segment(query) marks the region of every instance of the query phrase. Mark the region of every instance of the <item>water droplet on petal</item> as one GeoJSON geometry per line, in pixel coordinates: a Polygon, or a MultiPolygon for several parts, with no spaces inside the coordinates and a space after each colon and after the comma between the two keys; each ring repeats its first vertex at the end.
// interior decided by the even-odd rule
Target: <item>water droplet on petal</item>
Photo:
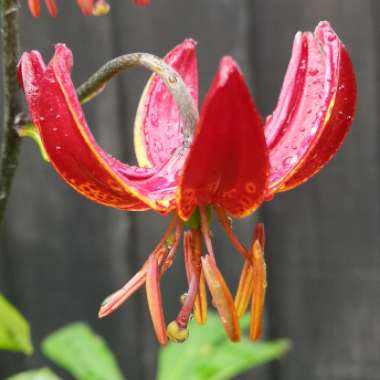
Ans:
{"type": "Polygon", "coordinates": [[[175,82],[176,84],[177,80],[176,76],[172,75],[170,75],[168,79],[170,83],[174,84],[175,82]]]}
{"type": "Polygon", "coordinates": [[[320,71],[316,68],[312,69],[310,69],[309,72],[310,75],[313,76],[317,75],[319,72],[320,71]]]}
{"type": "Polygon", "coordinates": [[[330,34],[328,37],[328,41],[332,42],[332,41],[336,40],[336,35],[334,34],[330,34]]]}
{"type": "Polygon", "coordinates": [[[288,167],[292,165],[295,162],[296,158],[295,156],[289,156],[285,158],[282,162],[284,167],[288,167]]]}

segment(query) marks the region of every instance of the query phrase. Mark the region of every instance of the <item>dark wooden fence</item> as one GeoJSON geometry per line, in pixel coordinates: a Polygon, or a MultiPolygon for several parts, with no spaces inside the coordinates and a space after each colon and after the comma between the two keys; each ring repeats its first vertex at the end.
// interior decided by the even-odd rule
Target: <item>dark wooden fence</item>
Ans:
{"type": "MultiPolygon", "coordinates": [[[[354,126],[338,156],[315,178],[296,190],[282,194],[263,206],[256,216],[239,224],[239,232],[248,238],[255,219],[264,220],[268,234],[267,256],[269,272],[266,330],[268,338],[288,337],[294,342],[293,350],[286,359],[241,377],[241,379],[284,380],[380,380],[379,132],[378,98],[379,84],[379,28],[380,4],[378,0],[154,0],[148,9],[138,9],[125,0],[113,0],[111,15],[101,18],[83,18],[72,1],[60,1],[60,16],[55,20],[45,15],[36,21],[23,8],[22,13],[22,49],[39,49],[47,59],[51,55],[53,43],[63,41],[73,49],[75,60],[74,79],[79,84],[108,59],[125,52],[146,51],[161,55],[189,35],[198,40],[201,87],[203,95],[216,69],[219,58],[226,53],[232,55],[239,61],[263,114],[269,114],[274,106],[290,54],[291,42],[296,31],[312,29],[319,20],[326,19],[331,22],[351,53],[358,77],[359,93],[358,111],[354,126]]],[[[89,321],[98,332],[106,337],[129,379],[153,379],[157,350],[143,295],[137,295],[120,311],[106,320],[98,321],[96,315],[100,300],[132,275],[160,237],[164,224],[157,215],[123,213],[92,204],[69,189],[39,157],[33,144],[25,141],[0,244],[0,287],[25,314],[32,324],[35,344],[50,331],[68,322],[80,319],[89,321]]],[[[118,157],[132,161],[131,127],[138,97],[148,74],[137,70],[114,80],[107,90],[86,108],[89,122],[102,145],[118,157]]],[[[241,262],[219,232],[215,237],[218,257],[229,280],[236,282],[241,262]]],[[[183,271],[176,264],[165,280],[163,290],[170,316],[175,314],[178,296],[184,288],[183,271]]],[[[38,353],[30,360],[18,355],[0,353],[0,378],[20,369],[40,365],[42,360],[38,353]]]]}

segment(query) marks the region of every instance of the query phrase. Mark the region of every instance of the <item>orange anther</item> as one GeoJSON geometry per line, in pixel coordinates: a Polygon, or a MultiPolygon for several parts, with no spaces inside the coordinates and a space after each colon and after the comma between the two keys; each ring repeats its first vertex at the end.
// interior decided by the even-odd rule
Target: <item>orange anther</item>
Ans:
{"type": "Polygon", "coordinates": [[[148,261],[146,279],[146,292],[148,305],[152,321],[157,338],[161,345],[165,345],[167,342],[166,328],[166,324],[164,318],[159,280],[160,275],[159,274],[158,262],[156,256],[153,254],[151,254],[148,261]]]}
{"type": "Polygon", "coordinates": [[[223,325],[227,334],[231,340],[231,341],[236,342],[240,341],[240,329],[236,312],[234,305],[233,298],[229,289],[228,288],[222,275],[218,269],[215,262],[212,257],[209,255],[202,257],[202,267],[208,287],[212,296],[213,303],[219,314],[223,325]]]}
{"type": "Polygon", "coordinates": [[[262,330],[262,324],[264,309],[265,296],[267,284],[266,277],[266,265],[264,259],[264,252],[258,240],[256,240],[252,246],[253,254],[253,288],[251,310],[250,333],[250,338],[254,341],[260,338],[262,330]]]}
{"type": "Polygon", "coordinates": [[[248,306],[249,301],[251,300],[253,288],[253,280],[254,272],[252,264],[247,260],[245,260],[243,268],[241,274],[237,292],[235,297],[235,301],[234,301],[237,314],[239,319],[243,316],[248,306]]]}

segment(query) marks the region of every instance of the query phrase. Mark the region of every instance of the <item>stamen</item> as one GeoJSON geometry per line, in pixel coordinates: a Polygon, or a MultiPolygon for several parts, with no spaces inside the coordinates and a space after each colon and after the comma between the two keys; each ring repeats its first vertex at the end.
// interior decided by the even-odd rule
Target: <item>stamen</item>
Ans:
{"type": "Polygon", "coordinates": [[[245,247],[240,241],[234,233],[232,229],[231,225],[225,212],[220,208],[216,206],[215,205],[215,209],[217,217],[220,223],[224,229],[228,238],[233,246],[242,257],[247,260],[251,261],[251,259],[250,255],[245,247]]]}
{"type": "Polygon", "coordinates": [[[182,343],[186,341],[189,335],[188,330],[187,328],[183,328],[179,326],[178,322],[175,320],[168,324],[166,332],[169,339],[173,342],[178,343],[182,343]]]}
{"type": "Polygon", "coordinates": [[[149,310],[157,338],[161,345],[165,345],[167,342],[166,330],[166,326],[164,318],[159,281],[160,276],[157,259],[155,255],[151,253],[148,263],[147,267],[146,284],[146,292],[149,310]]]}
{"type": "Polygon", "coordinates": [[[169,224],[163,236],[152,253],[154,253],[157,251],[159,251],[162,246],[166,244],[167,241],[170,237],[175,226],[177,228],[179,223],[177,215],[174,215],[169,224]]]}
{"type": "MultiPolygon", "coordinates": [[[[188,283],[190,283],[191,272],[192,268],[192,262],[199,263],[196,265],[200,265],[200,259],[202,254],[202,245],[201,238],[199,230],[194,229],[186,232],[184,238],[184,256],[185,266],[187,277],[188,283]]],[[[194,314],[196,322],[200,325],[204,325],[207,320],[207,312],[208,310],[206,288],[204,275],[202,270],[200,267],[200,274],[198,290],[196,298],[194,304],[194,314]]]]}
{"type": "Polygon", "coordinates": [[[102,303],[101,307],[98,313],[99,318],[103,318],[107,316],[117,309],[122,304],[145,283],[146,275],[146,262],[142,268],[128,281],[126,285],[111,295],[106,298],[102,303]]]}
{"type": "Polygon", "coordinates": [[[252,251],[253,249],[253,279],[254,285],[253,289],[251,310],[250,333],[250,338],[254,341],[260,338],[262,330],[262,323],[263,317],[265,296],[267,284],[266,275],[266,265],[264,259],[264,252],[258,238],[253,243],[252,251]]]}
{"type": "Polygon", "coordinates": [[[215,261],[215,257],[213,249],[210,235],[209,224],[206,211],[204,207],[205,206],[199,206],[201,221],[201,229],[204,241],[206,246],[207,252],[214,261],[215,261]]]}
{"type": "Polygon", "coordinates": [[[162,276],[168,269],[169,269],[172,264],[178,248],[183,229],[183,225],[182,222],[178,221],[175,232],[174,239],[167,255],[162,261],[159,261],[160,267],[160,272],[162,276]]]}
{"type": "Polygon", "coordinates": [[[200,262],[199,266],[193,270],[188,291],[182,307],[176,319],[179,326],[185,328],[189,322],[189,318],[192,312],[199,285],[200,267],[200,262]]]}
{"type": "MultiPolygon", "coordinates": [[[[179,222],[177,216],[175,215],[170,222],[165,232],[163,237],[151,254],[156,256],[159,264],[161,265],[160,271],[162,275],[170,266],[176,251],[178,247],[179,239],[182,229],[182,223],[179,222]],[[170,235],[176,225],[176,232],[172,246],[168,253],[166,242],[170,239],[170,235]]],[[[149,259],[148,259],[137,273],[120,289],[109,296],[103,301],[98,314],[99,318],[106,317],[119,307],[144,284],[146,277],[147,267],[149,259]]]]}
{"type": "MultiPolygon", "coordinates": [[[[194,315],[196,322],[200,325],[204,325],[207,320],[207,314],[208,310],[206,288],[205,280],[203,272],[201,267],[200,270],[200,274],[198,291],[197,296],[195,300],[194,307],[194,315]]],[[[202,246],[201,235],[198,230],[192,230],[192,240],[191,238],[192,245],[192,249],[193,255],[196,261],[200,263],[200,261],[202,254],[202,246]]]]}
{"type": "Polygon", "coordinates": [[[193,272],[188,292],[181,309],[176,319],[169,324],[167,328],[167,335],[169,339],[175,342],[180,343],[184,342],[188,337],[188,325],[191,315],[193,309],[194,303],[198,288],[199,282],[199,274],[193,272]]]}
{"type": "Polygon", "coordinates": [[[253,242],[257,240],[258,240],[260,244],[263,251],[265,250],[265,231],[264,224],[262,223],[258,223],[256,226],[254,231],[253,242]]]}
{"type": "Polygon", "coordinates": [[[253,287],[253,280],[254,272],[253,267],[250,261],[245,260],[243,268],[241,274],[237,292],[235,298],[235,302],[234,302],[238,318],[240,319],[244,314],[247,308],[252,295],[253,287]]]}
{"type": "Polygon", "coordinates": [[[240,341],[240,329],[236,312],[232,296],[230,291],[228,288],[222,275],[218,269],[214,260],[210,255],[201,258],[203,272],[205,276],[208,287],[212,296],[214,306],[215,306],[220,316],[223,325],[229,338],[234,342],[240,341]]]}
{"type": "MultiPolygon", "coordinates": [[[[251,251],[252,256],[251,260],[245,260],[244,264],[240,278],[238,289],[235,298],[235,306],[239,319],[243,316],[248,306],[248,304],[253,292],[254,282],[254,270],[253,265],[254,261],[253,248],[251,251]]],[[[262,223],[258,223],[255,228],[253,238],[253,244],[257,241],[264,250],[265,239],[265,235],[264,226],[262,223]]]]}
{"type": "Polygon", "coordinates": [[[201,268],[200,256],[196,257],[193,251],[191,238],[193,233],[187,230],[184,235],[185,266],[189,284],[189,288],[183,303],[183,305],[177,316],[176,320],[169,324],[167,330],[168,337],[175,342],[182,342],[188,337],[188,333],[187,329],[196,298],[198,292],[201,268]]]}
{"type": "Polygon", "coordinates": [[[206,288],[205,277],[202,269],[200,274],[199,287],[197,296],[195,301],[194,308],[194,314],[195,320],[199,325],[203,325],[206,324],[207,320],[208,308],[207,299],[206,288]]]}

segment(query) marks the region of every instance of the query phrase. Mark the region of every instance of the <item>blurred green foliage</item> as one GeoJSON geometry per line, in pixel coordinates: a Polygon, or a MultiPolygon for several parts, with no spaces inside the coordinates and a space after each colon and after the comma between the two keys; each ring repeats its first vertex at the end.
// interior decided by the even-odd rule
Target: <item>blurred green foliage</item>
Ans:
{"type": "Polygon", "coordinates": [[[58,376],[53,373],[50,369],[46,368],[41,369],[23,372],[5,379],[7,380],[61,380],[58,376]]]}
{"type": "Polygon", "coordinates": [[[45,355],[55,363],[68,371],[78,380],[123,380],[124,378],[114,357],[104,340],[93,332],[89,326],[82,322],[77,322],[62,328],[49,335],[42,343],[42,350],[45,355]]]}
{"type": "MultiPolygon", "coordinates": [[[[231,343],[228,339],[219,318],[213,313],[209,313],[207,324],[203,326],[197,326],[193,320],[190,324],[190,337],[185,343],[181,344],[170,343],[160,350],[157,380],[176,380],[180,379],[195,380],[228,380],[245,371],[281,357],[291,348],[288,340],[282,339],[274,341],[253,343],[243,336],[241,343],[231,343]]],[[[114,356],[103,339],[94,333],[90,327],[85,322],[76,322],[60,329],[49,335],[42,343],[41,348],[43,353],[56,364],[67,371],[77,380],[126,380],[123,375],[114,356]]],[[[19,312],[0,294],[0,348],[15,351],[20,351],[28,354],[32,352],[29,325],[19,312]]],[[[23,372],[12,376],[6,380],[61,380],[49,368],[42,368],[37,370],[23,372]]],[[[247,330],[249,321],[247,317],[242,319],[241,324],[243,330],[247,330]]]]}
{"type": "Polygon", "coordinates": [[[33,350],[30,333],[30,328],[28,323],[18,310],[0,293],[0,349],[5,350],[18,352],[22,352],[26,354],[31,354],[33,350]]]}
{"type": "MultiPolygon", "coordinates": [[[[158,380],[175,380],[179,379],[194,380],[221,380],[230,379],[247,370],[258,366],[282,356],[290,349],[290,341],[283,339],[274,341],[253,343],[248,339],[243,337],[240,343],[233,343],[228,340],[219,318],[213,313],[209,313],[206,326],[197,326],[195,322],[191,322],[189,339],[183,344],[170,344],[161,350],[159,357],[158,380]]],[[[243,330],[247,329],[249,321],[248,317],[244,317],[241,322],[243,330]]]]}

